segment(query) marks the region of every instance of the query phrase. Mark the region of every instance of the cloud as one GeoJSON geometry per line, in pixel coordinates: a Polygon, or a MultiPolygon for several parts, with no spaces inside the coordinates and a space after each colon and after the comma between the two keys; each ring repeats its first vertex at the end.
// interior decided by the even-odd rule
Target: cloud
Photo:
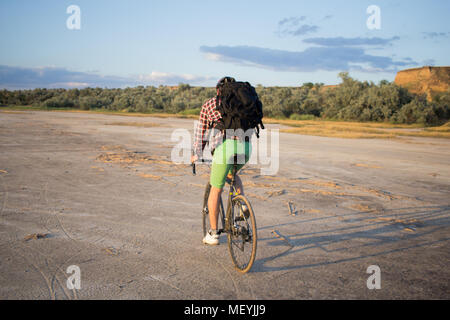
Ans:
{"type": "Polygon", "coordinates": [[[293,30],[287,31],[288,34],[295,36],[299,36],[304,35],[309,33],[313,33],[318,31],[319,27],[315,25],[311,25],[305,24],[293,30]]]}
{"type": "Polygon", "coordinates": [[[138,75],[137,78],[140,82],[147,83],[155,83],[172,84],[187,83],[185,82],[193,83],[197,83],[211,80],[215,80],[217,78],[210,77],[193,75],[189,74],[177,74],[162,72],[153,71],[151,74],[138,75]]]}
{"type": "Polygon", "coordinates": [[[444,38],[450,37],[450,32],[423,32],[421,33],[425,36],[422,38],[426,39],[429,39],[444,38]]]}
{"type": "Polygon", "coordinates": [[[29,68],[0,65],[0,88],[11,89],[9,90],[21,89],[44,88],[72,88],[95,87],[122,88],[127,86],[148,85],[175,85],[181,82],[193,84],[214,79],[208,77],[185,74],[180,75],[161,72],[153,72],[149,74],[138,75],[126,77],[112,76],[106,76],[98,74],[83,72],[71,71],[65,68],[49,67],[45,67],[29,68]]]}
{"type": "Polygon", "coordinates": [[[285,18],[280,21],[279,21],[278,25],[281,26],[288,24],[289,25],[297,25],[302,21],[306,20],[306,16],[301,16],[299,17],[295,17],[285,18]]]}
{"type": "Polygon", "coordinates": [[[278,30],[275,32],[280,36],[284,36],[288,35],[295,36],[300,36],[305,35],[309,33],[313,33],[318,31],[319,27],[315,25],[303,23],[304,24],[299,24],[307,19],[305,15],[300,17],[295,17],[285,18],[278,22],[278,30]]]}
{"type": "Polygon", "coordinates": [[[199,49],[204,53],[215,58],[215,61],[219,61],[268,69],[277,71],[310,72],[322,70],[329,71],[338,71],[355,70],[367,72],[395,72],[397,68],[409,65],[417,65],[414,61],[409,60],[399,61],[394,61],[391,57],[383,56],[378,56],[367,54],[362,48],[346,46],[347,47],[312,47],[308,48],[303,51],[290,51],[248,46],[203,46],[199,49]]]}
{"type": "Polygon", "coordinates": [[[93,86],[104,87],[121,87],[127,85],[130,81],[130,79],[112,76],[103,76],[96,74],[72,71],[63,68],[51,67],[41,67],[33,68],[15,67],[0,65],[0,87],[9,89],[46,88],[68,88],[93,86]]]}
{"type": "Polygon", "coordinates": [[[355,37],[357,38],[332,37],[325,37],[307,38],[302,41],[306,43],[319,45],[323,46],[334,47],[359,46],[383,46],[392,45],[392,42],[401,39],[397,36],[390,38],[381,38],[377,37],[367,38],[355,37]]]}

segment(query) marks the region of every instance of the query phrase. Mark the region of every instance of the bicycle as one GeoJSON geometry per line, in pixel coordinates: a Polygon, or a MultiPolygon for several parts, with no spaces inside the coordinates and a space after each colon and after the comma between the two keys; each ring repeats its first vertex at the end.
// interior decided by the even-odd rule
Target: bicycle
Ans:
{"type": "MultiPolygon", "coordinates": [[[[235,156],[233,161],[232,178],[226,180],[230,187],[226,211],[224,209],[222,198],[220,198],[218,226],[221,224],[221,228],[219,228],[218,233],[227,233],[227,239],[229,252],[233,263],[236,269],[242,273],[247,273],[253,265],[256,256],[257,242],[257,231],[255,215],[249,200],[244,196],[237,193],[235,186],[235,179],[237,171],[237,156],[235,156]],[[248,209],[248,213],[243,212],[242,205],[246,205],[248,209]]],[[[211,186],[208,180],[204,194],[202,214],[203,236],[209,231],[210,225],[208,205],[208,200],[211,186]]],[[[193,175],[196,175],[195,167],[195,163],[192,163],[193,175]]],[[[210,163],[211,161],[203,160],[201,161],[210,163]]]]}

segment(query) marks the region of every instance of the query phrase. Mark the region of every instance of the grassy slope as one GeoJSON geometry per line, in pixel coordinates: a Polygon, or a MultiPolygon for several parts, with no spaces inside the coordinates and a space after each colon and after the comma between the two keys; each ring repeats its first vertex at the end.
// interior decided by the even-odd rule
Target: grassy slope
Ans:
{"type": "Polygon", "coordinates": [[[414,137],[445,138],[450,138],[450,122],[438,127],[425,127],[417,124],[409,125],[401,124],[352,122],[336,121],[314,120],[297,121],[295,120],[277,120],[267,119],[265,123],[278,123],[294,127],[287,129],[280,129],[281,132],[330,137],[349,138],[383,138],[414,137]]]}

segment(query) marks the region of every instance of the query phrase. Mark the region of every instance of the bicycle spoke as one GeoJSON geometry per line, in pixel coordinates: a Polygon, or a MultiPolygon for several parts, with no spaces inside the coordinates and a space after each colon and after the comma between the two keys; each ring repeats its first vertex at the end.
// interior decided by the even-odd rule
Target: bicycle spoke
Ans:
{"type": "Polygon", "coordinates": [[[244,251],[244,247],[241,245],[239,245],[239,243],[233,240],[233,245],[237,247],[239,250],[244,251]]]}

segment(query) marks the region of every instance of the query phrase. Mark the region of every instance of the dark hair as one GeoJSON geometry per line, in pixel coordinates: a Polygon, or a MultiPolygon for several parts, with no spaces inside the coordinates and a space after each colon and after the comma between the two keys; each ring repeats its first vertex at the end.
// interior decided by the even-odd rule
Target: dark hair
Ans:
{"type": "Polygon", "coordinates": [[[223,84],[231,82],[235,82],[236,80],[234,78],[227,76],[222,78],[218,81],[218,82],[216,86],[216,89],[219,89],[223,84]]]}

